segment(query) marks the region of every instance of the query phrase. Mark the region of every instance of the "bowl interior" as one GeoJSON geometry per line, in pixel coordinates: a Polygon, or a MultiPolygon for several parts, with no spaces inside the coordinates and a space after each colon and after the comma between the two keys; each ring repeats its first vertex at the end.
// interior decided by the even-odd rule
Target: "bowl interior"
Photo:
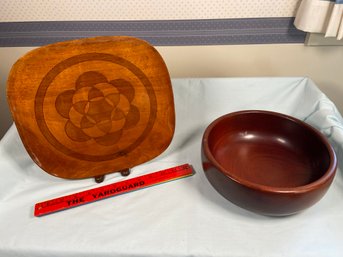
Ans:
{"type": "Polygon", "coordinates": [[[223,117],[213,124],[207,138],[210,153],[215,160],[220,164],[223,172],[232,177],[241,181],[247,181],[259,185],[274,187],[284,188],[303,186],[315,181],[324,175],[330,164],[330,155],[322,136],[311,127],[300,121],[286,116],[268,113],[248,113],[250,112],[236,115],[228,115],[223,117]]]}

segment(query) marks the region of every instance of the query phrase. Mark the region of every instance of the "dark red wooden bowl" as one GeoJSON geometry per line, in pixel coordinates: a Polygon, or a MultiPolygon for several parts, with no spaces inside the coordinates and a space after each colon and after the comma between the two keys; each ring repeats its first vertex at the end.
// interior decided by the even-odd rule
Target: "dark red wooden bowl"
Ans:
{"type": "Polygon", "coordinates": [[[215,189],[226,198],[235,204],[249,210],[266,215],[280,216],[294,214],[311,206],[321,199],[328,189],[335,175],[337,164],[335,152],[323,134],[309,125],[293,117],[273,112],[252,110],[250,111],[242,111],[228,114],[219,118],[210,124],[204,133],[202,145],[202,160],[205,173],[208,179],[215,189]]]}

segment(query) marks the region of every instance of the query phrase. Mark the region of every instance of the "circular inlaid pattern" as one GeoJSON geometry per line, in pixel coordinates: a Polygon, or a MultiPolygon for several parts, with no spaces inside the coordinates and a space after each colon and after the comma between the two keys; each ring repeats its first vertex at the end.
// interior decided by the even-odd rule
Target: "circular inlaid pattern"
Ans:
{"type": "Polygon", "coordinates": [[[90,161],[102,161],[115,159],[128,153],[134,149],[147,137],[151,130],[155,121],[157,105],[155,93],[149,80],[139,68],[127,60],[110,54],[89,53],[75,56],[61,62],[48,72],[41,82],[38,88],[35,99],[35,114],[38,126],[42,133],[49,143],[61,152],[69,156],[79,159],[90,161]],[[63,91],[58,94],[55,101],[55,107],[57,112],[65,121],[63,129],[70,140],[79,143],[86,143],[92,141],[97,145],[105,147],[117,144],[121,140],[123,133],[127,129],[134,129],[140,135],[132,142],[126,143],[125,147],[116,147],[111,154],[100,155],[94,150],[90,149],[90,154],[86,154],[76,150],[77,147],[71,148],[61,142],[54,134],[45,118],[44,102],[49,88],[60,74],[75,65],[80,65],[81,63],[90,62],[90,66],[93,61],[104,61],[119,65],[128,70],[141,82],[144,87],[148,97],[150,107],[148,121],[144,127],[140,126],[135,127],[141,118],[139,107],[134,104],[135,92],[135,87],[129,81],[122,78],[118,79],[110,80],[102,73],[98,71],[87,71],[78,75],[74,87],[63,91]]]}
{"type": "Polygon", "coordinates": [[[84,73],[79,76],[76,82],[75,89],[67,90],[59,94],[56,100],[55,104],[57,112],[63,117],[68,119],[65,126],[65,132],[70,139],[81,142],[94,139],[98,144],[105,145],[111,145],[117,143],[122,135],[123,129],[132,127],[137,124],[140,118],[140,114],[139,110],[135,105],[131,104],[135,93],[134,88],[129,81],[123,79],[119,79],[108,81],[106,77],[99,72],[91,71],[84,73]]]}

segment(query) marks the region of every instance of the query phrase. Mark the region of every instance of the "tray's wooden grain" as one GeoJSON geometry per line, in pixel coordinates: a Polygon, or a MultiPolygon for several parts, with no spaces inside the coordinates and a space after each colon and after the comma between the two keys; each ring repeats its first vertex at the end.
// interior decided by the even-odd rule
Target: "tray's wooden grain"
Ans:
{"type": "Polygon", "coordinates": [[[55,176],[74,179],[100,176],[109,173],[127,169],[150,160],[164,151],[170,143],[174,132],[175,122],[173,95],[169,74],[163,59],[153,47],[146,42],[136,38],[135,37],[100,37],[63,42],[41,47],[30,52],[17,61],[10,72],[7,87],[7,96],[11,112],[23,144],[33,160],[45,171],[55,176]]]}

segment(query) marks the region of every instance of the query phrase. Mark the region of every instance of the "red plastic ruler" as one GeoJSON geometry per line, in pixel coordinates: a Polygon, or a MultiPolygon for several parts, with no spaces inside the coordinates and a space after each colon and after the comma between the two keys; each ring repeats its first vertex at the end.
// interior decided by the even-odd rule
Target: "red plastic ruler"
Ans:
{"type": "Polygon", "coordinates": [[[182,165],[155,172],[119,182],[88,190],[69,195],[56,198],[35,204],[34,213],[35,216],[41,216],[55,212],[78,206],[95,201],[129,192],[148,187],[170,181],[190,176],[194,174],[192,167],[188,164],[182,165]]]}

